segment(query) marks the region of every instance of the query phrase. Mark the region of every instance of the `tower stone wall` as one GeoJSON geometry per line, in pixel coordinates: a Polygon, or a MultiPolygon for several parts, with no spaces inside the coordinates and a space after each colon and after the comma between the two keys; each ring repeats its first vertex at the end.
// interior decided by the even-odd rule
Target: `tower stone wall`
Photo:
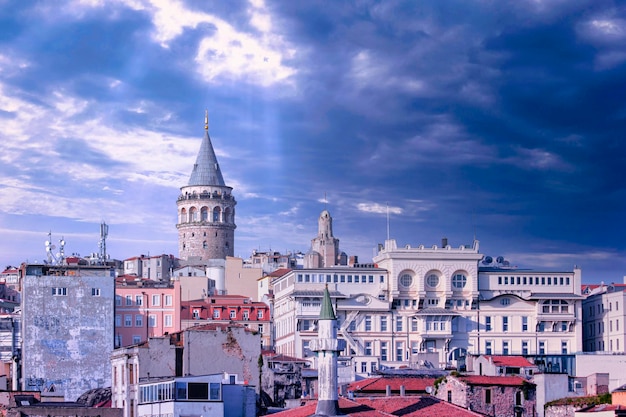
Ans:
{"type": "Polygon", "coordinates": [[[178,216],[177,225],[179,241],[179,258],[190,261],[204,262],[210,259],[223,259],[234,254],[235,209],[236,201],[232,193],[232,187],[226,186],[223,179],[208,132],[208,116],[205,116],[205,132],[202,142],[188,185],[181,187],[181,193],[177,200],[177,206],[178,216]]]}

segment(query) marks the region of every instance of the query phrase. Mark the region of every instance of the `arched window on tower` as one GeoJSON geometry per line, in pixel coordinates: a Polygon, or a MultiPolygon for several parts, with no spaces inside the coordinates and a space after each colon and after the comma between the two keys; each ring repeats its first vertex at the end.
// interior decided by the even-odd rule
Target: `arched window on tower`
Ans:
{"type": "Polygon", "coordinates": [[[187,212],[185,208],[182,208],[180,212],[179,223],[185,223],[187,220],[187,212]]]}
{"type": "Polygon", "coordinates": [[[223,216],[223,222],[227,223],[231,223],[231,209],[227,207],[228,208],[225,208],[223,216]]]}
{"type": "Polygon", "coordinates": [[[221,211],[220,207],[215,207],[213,210],[213,222],[218,222],[220,221],[220,217],[221,211]]]}
{"type": "Polygon", "coordinates": [[[208,245],[206,241],[203,241],[202,245],[203,249],[207,249],[208,245]]]}
{"type": "Polygon", "coordinates": [[[189,221],[191,222],[195,222],[198,220],[197,217],[197,210],[195,207],[191,207],[189,210],[189,221]]]}
{"type": "Polygon", "coordinates": [[[208,221],[208,209],[206,206],[201,208],[201,221],[208,221]]]}

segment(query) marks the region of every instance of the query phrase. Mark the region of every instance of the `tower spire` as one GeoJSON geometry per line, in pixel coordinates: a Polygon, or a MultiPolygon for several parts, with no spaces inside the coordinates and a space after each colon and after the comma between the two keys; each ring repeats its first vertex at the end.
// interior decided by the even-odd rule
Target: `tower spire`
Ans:
{"type": "Polygon", "coordinates": [[[204,127],[207,132],[208,130],[208,109],[205,109],[205,114],[204,125],[205,125],[204,127]]]}

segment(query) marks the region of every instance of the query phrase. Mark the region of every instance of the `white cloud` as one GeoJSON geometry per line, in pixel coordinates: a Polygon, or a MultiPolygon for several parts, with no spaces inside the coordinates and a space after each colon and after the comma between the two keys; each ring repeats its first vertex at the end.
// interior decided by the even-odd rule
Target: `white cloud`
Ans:
{"type": "Polygon", "coordinates": [[[374,203],[368,202],[366,203],[358,203],[356,206],[359,211],[370,213],[383,214],[397,214],[399,215],[403,213],[403,209],[401,207],[397,207],[379,204],[380,203],[374,203]]]}

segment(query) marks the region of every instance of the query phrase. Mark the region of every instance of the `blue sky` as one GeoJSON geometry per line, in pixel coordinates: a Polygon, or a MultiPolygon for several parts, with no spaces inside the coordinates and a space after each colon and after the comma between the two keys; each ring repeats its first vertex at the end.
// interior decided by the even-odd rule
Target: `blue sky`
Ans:
{"type": "Polygon", "coordinates": [[[66,252],[84,255],[98,250],[99,222],[109,223],[108,252],[119,260],[141,254],[177,253],[176,198],[188,179],[202,138],[204,110],[209,111],[211,137],[226,181],[237,198],[235,254],[245,258],[254,250],[308,250],[317,229],[317,216],[327,206],[334,219],[334,231],[344,251],[368,262],[375,246],[386,238],[387,206],[390,214],[390,234],[401,245],[439,244],[444,235],[456,247],[478,238],[483,254],[504,257],[521,268],[570,270],[581,265],[585,282],[621,281],[626,273],[626,141],[626,6],[612,1],[354,1],[338,2],[248,1],[80,0],[60,2],[0,0],[0,261],[4,265],[44,259],[47,233],[67,241],[66,252]]]}

